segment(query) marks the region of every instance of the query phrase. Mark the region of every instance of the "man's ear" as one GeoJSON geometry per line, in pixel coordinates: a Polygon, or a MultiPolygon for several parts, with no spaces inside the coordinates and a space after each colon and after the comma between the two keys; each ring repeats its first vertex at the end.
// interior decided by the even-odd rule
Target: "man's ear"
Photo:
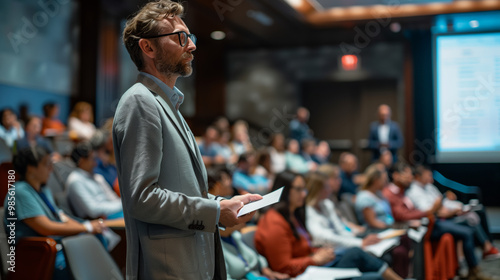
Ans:
{"type": "Polygon", "coordinates": [[[150,58],[154,58],[156,54],[156,48],[152,41],[148,39],[145,39],[141,38],[138,43],[139,45],[139,46],[143,52],[143,54],[149,57],[150,58]]]}

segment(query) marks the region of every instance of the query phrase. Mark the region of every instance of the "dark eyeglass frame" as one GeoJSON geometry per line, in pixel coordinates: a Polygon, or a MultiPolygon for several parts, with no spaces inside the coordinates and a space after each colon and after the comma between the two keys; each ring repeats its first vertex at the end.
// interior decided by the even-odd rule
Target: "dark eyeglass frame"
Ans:
{"type": "Polygon", "coordinates": [[[188,41],[188,39],[191,39],[194,44],[196,45],[197,38],[196,37],[194,34],[188,34],[187,32],[183,31],[180,31],[171,33],[164,34],[148,36],[144,36],[140,38],[146,39],[150,39],[173,35],[178,35],[178,39],[181,47],[183,47],[187,45],[188,41]],[[181,34],[184,33],[185,37],[184,36],[185,39],[183,43],[181,40],[181,34]]]}

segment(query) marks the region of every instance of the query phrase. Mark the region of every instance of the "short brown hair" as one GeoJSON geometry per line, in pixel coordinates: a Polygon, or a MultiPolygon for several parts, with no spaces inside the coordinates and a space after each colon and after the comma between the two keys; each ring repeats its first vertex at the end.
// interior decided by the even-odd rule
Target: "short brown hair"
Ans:
{"type": "Polygon", "coordinates": [[[178,16],[182,16],[185,8],[179,3],[168,0],[160,0],[147,3],[135,14],[129,19],[128,19],[123,32],[123,41],[132,60],[139,70],[141,70],[145,67],[142,55],[142,51],[138,43],[141,38],[145,36],[159,35],[160,29],[159,31],[158,22],[165,18],[178,16]]]}

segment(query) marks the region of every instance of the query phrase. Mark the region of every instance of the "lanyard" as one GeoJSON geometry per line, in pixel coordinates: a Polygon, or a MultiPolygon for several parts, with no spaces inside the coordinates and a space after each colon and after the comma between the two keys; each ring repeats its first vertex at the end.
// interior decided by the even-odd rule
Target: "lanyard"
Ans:
{"type": "Polygon", "coordinates": [[[40,190],[39,194],[42,199],[50,210],[55,217],[56,219],[60,220],[60,218],[54,207],[50,202],[47,197],[46,194],[41,191],[40,190]]]}

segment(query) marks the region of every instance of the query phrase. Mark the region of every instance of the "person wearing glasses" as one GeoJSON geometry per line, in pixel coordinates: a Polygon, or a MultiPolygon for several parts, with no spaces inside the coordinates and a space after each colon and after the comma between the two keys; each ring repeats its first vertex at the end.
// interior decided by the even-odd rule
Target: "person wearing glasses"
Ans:
{"type": "Polygon", "coordinates": [[[357,268],[364,274],[356,279],[381,279],[402,280],[386,263],[366,253],[359,248],[351,248],[341,251],[329,246],[313,248],[311,236],[306,227],[306,212],[305,203],[308,191],[305,178],[299,174],[285,171],[277,175],[273,187],[273,191],[284,186],[279,202],[273,205],[259,220],[255,237],[255,244],[257,251],[267,259],[272,270],[295,277],[304,272],[308,266],[322,266],[340,268],[357,268]]]}
{"type": "Polygon", "coordinates": [[[185,96],[175,86],[177,78],[189,76],[192,72],[193,53],[196,49],[196,39],[181,18],[184,9],[181,4],[167,0],[161,0],[146,4],[127,21],[123,34],[123,40],[131,58],[140,72],[136,83],[121,96],[114,118],[113,129],[113,141],[126,228],[127,242],[127,262],[126,279],[226,279],[226,271],[219,233],[219,225],[230,227],[249,221],[254,213],[237,217],[237,213],[244,204],[261,199],[260,195],[249,194],[225,200],[208,194],[206,171],[196,142],[179,109],[185,96]]]}

